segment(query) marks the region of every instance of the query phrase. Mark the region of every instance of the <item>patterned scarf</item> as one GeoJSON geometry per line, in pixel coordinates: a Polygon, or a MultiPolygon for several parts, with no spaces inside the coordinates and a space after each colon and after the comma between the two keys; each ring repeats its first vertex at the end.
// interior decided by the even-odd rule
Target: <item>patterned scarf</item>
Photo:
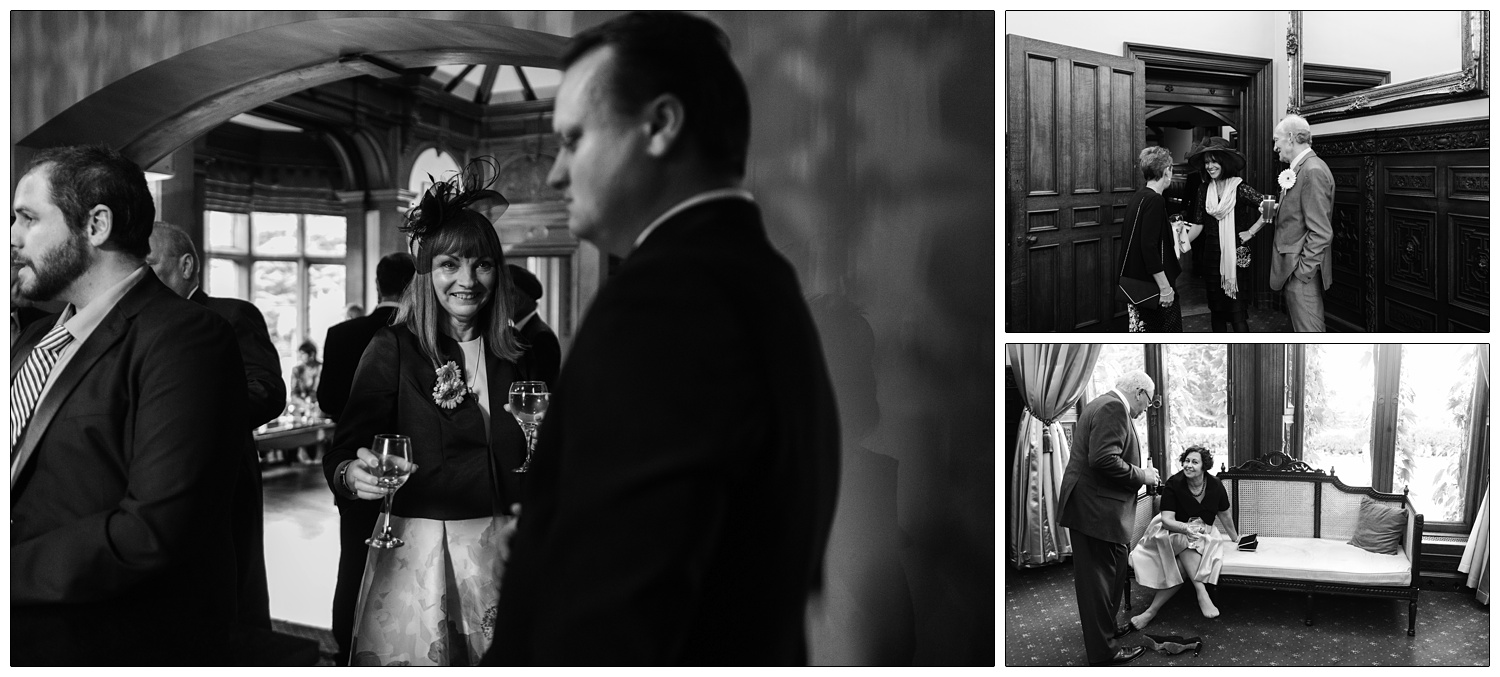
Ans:
{"type": "Polygon", "coordinates": [[[1218,182],[1211,180],[1206,190],[1205,209],[1209,215],[1218,220],[1218,236],[1220,249],[1219,268],[1222,290],[1231,298],[1237,298],[1236,243],[1234,228],[1234,210],[1236,205],[1237,189],[1242,181],[1240,177],[1233,177],[1224,182],[1223,195],[1217,190],[1218,182]]]}

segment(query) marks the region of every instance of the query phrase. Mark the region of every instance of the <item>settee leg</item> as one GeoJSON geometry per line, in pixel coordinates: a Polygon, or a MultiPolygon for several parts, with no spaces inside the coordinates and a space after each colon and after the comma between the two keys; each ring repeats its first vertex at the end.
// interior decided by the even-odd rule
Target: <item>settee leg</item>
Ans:
{"type": "Polygon", "coordinates": [[[1417,611],[1417,601],[1414,597],[1409,603],[1409,619],[1408,636],[1415,636],[1415,626],[1417,611]]]}
{"type": "Polygon", "coordinates": [[[1313,616],[1314,610],[1314,602],[1312,593],[1307,593],[1306,598],[1305,615],[1304,622],[1306,626],[1310,626],[1314,624],[1314,620],[1313,616]]]}

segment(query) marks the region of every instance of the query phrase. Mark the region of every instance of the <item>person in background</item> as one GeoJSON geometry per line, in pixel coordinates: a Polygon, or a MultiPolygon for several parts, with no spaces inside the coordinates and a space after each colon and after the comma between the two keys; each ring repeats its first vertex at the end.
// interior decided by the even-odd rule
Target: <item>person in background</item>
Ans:
{"type": "Polygon", "coordinates": [[[298,348],[298,364],[293,367],[292,378],[291,397],[307,405],[307,411],[311,414],[312,406],[316,402],[318,386],[322,369],[322,364],[317,358],[317,345],[310,340],[305,340],[298,348]]]}
{"type": "Polygon", "coordinates": [[[1295,332],[1323,332],[1325,328],[1323,292],[1331,287],[1333,272],[1331,262],[1333,233],[1331,221],[1335,185],[1330,169],[1310,146],[1312,136],[1308,122],[1300,116],[1288,115],[1276,126],[1273,137],[1277,157],[1291,166],[1278,176],[1281,198],[1278,204],[1274,236],[1275,254],[1271,264],[1270,285],[1273,290],[1284,290],[1289,315],[1295,332]]]}
{"type": "Polygon", "coordinates": [[[351,303],[346,306],[346,321],[356,319],[365,316],[365,312],[363,306],[357,303],[351,303]]]}
{"type": "Polygon", "coordinates": [[[1146,650],[1141,646],[1121,648],[1117,639],[1129,631],[1129,625],[1117,628],[1114,622],[1127,581],[1126,559],[1134,512],[1134,499],[1141,485],[1160,483],[1156,469],[1141,466],[1140,447],[1132,420],[1156,405],[1154,381],[1139,369],[1120,376],[1113,389],[1086,403],[1075,426],[1074,446],[1058,492],[1058,524],[1071,529],[1074,549],[1074,586],[1087,659],[1091,665],[1118,665],[1136,659],[1146,650]]]}
{"type": "Polygon", "coordinates": [[[1152,145],[1140,151],[1138,165],[1147,183],[1129,199],[1119,238],[1125,251],[1121,276],[1155,283],[1160,293],[1139,303],[1128,304],[1131,332],[1182,332],[1180,305],[1177,301],[1174,283],[1181,270],[1174,246],[1174,230],[1167,220],[1163,193],[1173,180],[1172,156],[1168,149],[1152,145]]]}
{"type": "Polygon", "coordinates": [[[678,12],[632,12],[578,34],[565,52],[552,123],[562,145],[547,181],[564,194],[570,233],[623,260],[593,299],[561,372],[541,429],[529,474],[524,517],[519,522],[500,595],[495,644],[485,664],[718,665],[806,663],[806,608],[810,594],[819,589],[839,478],[839,420],[823,352],[795,271],[769,241],[753,196],[743,188],[750,124],[749,97],[721,29],[702,18],[678,12]]]}
{"type": "MultiPolygon", "coordinates": [[[[328,417],[336,422],[341,419],[357,366],[368,345],[379,330],[392,324],[402,294],[416,272],[412,256],[404,251],[384,256],[376,265],[376,287],[380,302],[367,315],[329,327],[324,344],[324,361],[317,391],[319,406],[328,417]]],[[[335,665],[348,665],[353,619],[360,582],[368,549],[365,540],[372,532],[379,514],[380,503],[349,498],[335,490],[335,503],[340,515],[340,554],[332,607],[332,630],[338,648],[335,665]]]]}
{"type": "Polygon", "coordinates": [[[97,146],[46,149],[34,156],[17,185],[12,205],[11,262],[20,293],[30,300],[66,303],[57,323],[33,323],[13,346],[11,391],[10,660],[12,665],[132,666],[219,665],[231,661],[231,631],[236,621],[236,547],[231,518],[248,467],[229,451],[242,449],[247,422],[245,377],[233,329],[221,316],[172,292],[144,262],[156,212],[141,168],[118,152],[97,146]]]}
{"type": "Polygon", "coordinates": [[[392,502],[391,531],[406,544],[396,549],[368,548],[351,642],[350,665],[474,665],[491,644],[510,640],[492,626],[504,564],[504,533],[513,521],[513,505],[521,500],[520,474],[513,472],[524,460],[527,445],[517,421],[503,409],[511,383],[520,379],[514,360],[520,354],[508,321],[511,295],[500,239],[489,219],[470,205],[503,198],[480,183],[487,160],[474,160],[461,175],[430,187],[420,204],[407,212],[405,231],[412,235],[417,274],[405,292],[394,325],[378,331],[361,359],[324,468],[330,489],[351,500],[378,501],[388,492],[377,483],[379,460],[369,449],[377,433],[409,436],[414,469],[392,502]]]}
{"type": "Polygon", "coordinates": [[[1249,332],[1245,296],[1252,293],[1247,267],[1240,267],[1236,254],[1239,247],[1249,242],[1261,229],[1260,203],[1264,196],[1244,182],[1240,176],[1245,164],[1244,158],[1221,137],[1210,137],[1189,152],[1189,164],[1196,168],[1203,180],[1198,190],[1189,213],[1194,225],[1202,226],[1202,234],[1195,241],[1194,260],[1206,284],[1212,332],[1225,332],[1230,328],[1239,333],[1249,332]]]}
{"type": "Polygon", "coordinates": [[[541,282],[528,270],[510,263],[506,268],[516,292],[515,305],[512,311],[512,318],[523,352],[517,363],[526,379],[546,382],[549,390],[555,385],[561,362],[561,350],[559,340],[551,327],[544,322],[538,313],[538,303],[543,294],[541,282]]]}
{"type": "Polygon", "coordinates": [[[239,613],[241,623],[251,628],[270,629],[269,595],[264,556],[262,481],[259,470],[259,456],[253,436],[254,429],[276,418],[286,405],[286,389],[280,375],[280,362],[263,316],[256,306],[241,299],[210,297],[200,288],[201,260],[196,247],[187,233],[173,224],[156,221],[149,237],[150,251],[145,260],[163,284],[179,295],[212,311],[227,321],[234,331],[243,365],[248,406],[239,460],[250,470],[237,475],[245,483],[235,489],[247,498],[237,502],[234,520],[240,586],[239,613]]]}

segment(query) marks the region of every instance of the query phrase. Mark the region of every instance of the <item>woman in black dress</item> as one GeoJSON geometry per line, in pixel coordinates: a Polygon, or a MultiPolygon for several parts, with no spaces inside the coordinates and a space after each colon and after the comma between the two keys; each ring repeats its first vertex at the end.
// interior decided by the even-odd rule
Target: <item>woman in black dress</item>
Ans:
{"type": "Polygon", "coordinates": [[[1194,242],[1194,264],[1205,282],[1213,332],[1225,332],[1231,327],[1237,332],[1248,332],[1245,296],[1250,288],[1248,277],[1248,248],[1242,258],[1237,254],[1239,247],[1248,243],[1262,227],[1259,208],[1263,195],[1242,181],[1240,176],[1245,164],[1244,159],[1222,137],[1209,137],[1189,153],[1189,164],[1196,168],[1203,180],[1197,192],[1188,216],[1193,222],[1202,226],[1202,233],[1194,242]]]}
{"type": "Polygon", "coordinates": [[[1157,590],[1148,610],[1130,620],[1133,629],[1144,629],[1169,599],[1189,581],[1193,585],[1203,617],[1216,618],[1220,613],[1208,595],[1205,585],[1217,583],[1225,546],[1238,540],[1238,534],[1229,511],[1231,506],[1228,495],[1220,480],[1207,473],[1213,462],[1212,452],[1201,446],[1190,446],[1179,456],[1182,470],[1168,478],[1161,491],[1160,511],[1148,526],[1141,540],[1131,553],[1130,558],[1138,583],[1157,590]],[[1223,534],[1216,531],[1215,524],[1220,524],[1223,534]]]}
{"type": "Polygon", "coordinates": [[[1140,151],[1138,165],[1148,184],[1130,198],[1121,229],[1121,239],[1124,259],[1121,266],[1121,277],[1156,285],[1156,290],[1137,303],[1127,303],[1131,332],[1182,332],[1182,321],[1174,284],[1181,270],[1174,245],[1174,232],[1166,217],[1166,204],[1162,193],[1173,181],[1173,165],[1170,151],[1160,146],[1153,146],[1140,151]]]}

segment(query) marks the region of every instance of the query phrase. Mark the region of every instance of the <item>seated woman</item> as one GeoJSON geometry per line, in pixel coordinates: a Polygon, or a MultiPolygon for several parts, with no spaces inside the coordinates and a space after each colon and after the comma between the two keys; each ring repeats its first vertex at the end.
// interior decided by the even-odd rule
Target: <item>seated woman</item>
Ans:
{"type": "Polygon", "coordinates": [[[1215,531],[1214,524],[1220,519],[1230,542],[1237,542],[1238,534],[1229,512],[1231,505],[1223,484],[1206,471],[1213,465],[1212,452],[1200,446],[1190,446],[1179,457],[1182,470],[1168,478],[1161,491],[1160,513],[1155,516],[1129,557],[1140,585],[1156,589],[1155,597],[1147,610],[1129,621],[1135,630],[1145,628],[1161,608],[1188,580],[1192,582],[1202,614],[1207,618],[1217,617],[1219,612],[1208,595],[1205,585],[1217,583],[1226,540],[1215,531]]]}

